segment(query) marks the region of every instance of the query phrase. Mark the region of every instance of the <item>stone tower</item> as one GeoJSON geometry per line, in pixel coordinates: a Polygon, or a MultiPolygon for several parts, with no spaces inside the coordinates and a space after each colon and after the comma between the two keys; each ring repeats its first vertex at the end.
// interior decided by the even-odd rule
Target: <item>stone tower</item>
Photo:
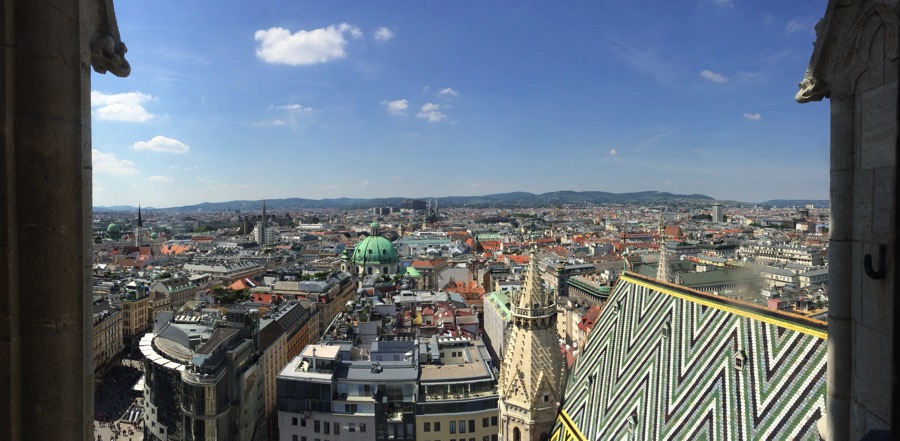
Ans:
{"type": "Polygon", "coordinates": [[[539,272],[536,255],[532,252],[524,289],[513,294],[511,301],[513,325],[505,351],[501,368],[499,389],[500,399],[500,437],[506,441],[546,440],[550,435],[562,396],[564,368],[556,327],[557,311],[555,294],[544,289],[539,272]]]}
{"type": "Polygon", "coordinates": [[[665,233],[665,224],[663,216],[663,212],[660,212],[658,225],[659,243],[659,262],[657,274],[657,279],[668,283],[670,280],[668,272],[668,264],[665,233]]]}

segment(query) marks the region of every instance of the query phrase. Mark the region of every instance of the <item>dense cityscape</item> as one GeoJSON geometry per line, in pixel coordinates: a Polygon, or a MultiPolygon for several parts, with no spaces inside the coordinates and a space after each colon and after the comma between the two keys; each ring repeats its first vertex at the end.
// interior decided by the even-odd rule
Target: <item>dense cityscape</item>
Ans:
{"type": "Polygon", "coordinates": [[[519,2],[242,2],[69,0],[4,2],[0,229],[0,440],[169,441],[338,441],[875,440],[893,439],[900,416],[900,250],[897,246],[900,52],[900,0],[747,0],[519,2]]]}
{"type": "MultiPolygon", "coordinates": [[[[828,306],[828,207],[815,205],[779,207],[688,199],[664,199],[658,203],[581,206],[488,207],[442,206],[439,199],[408,199],[395,206],[342,209],[269,210],[261,200],[257,209],[182,212],[173,210],[94,211],[94,366],[98,390],[96,421],[98,440],[115,435],[160,439],[310,440],[319,439],[541,439],[574,433],[562,416],[581,384],[572,379],[603,358],[578,361],[609,330],[594,330],[624,301],[617,292],[638,282],[681,290],[702,300],[711,297],[731,308],[745,308],[757,322],[796,321],[789,328],[823,329],[828,306]],[[112,402],[103,398],[112,383],[126,399],[112,402]]],[[[807,419],[822,417],[824,345],[811,346],[808,359],[820,361],[808,380],[811,392],[796,405],[806,413],[798,427],[780,427],[803,435],[810,430],[807,419]]],[[[728,333],[713,333],[711,339],[728,339],[728,333]]]]}

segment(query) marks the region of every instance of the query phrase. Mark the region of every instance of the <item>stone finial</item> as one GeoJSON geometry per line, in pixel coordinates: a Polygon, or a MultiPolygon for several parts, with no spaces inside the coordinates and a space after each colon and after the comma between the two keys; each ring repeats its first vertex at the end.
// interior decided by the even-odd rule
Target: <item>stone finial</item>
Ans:
{"type": "Polygon", "coordinates": [[[131,68],[124,55],[127,51],[126,45],[121,41],[112,0],[93,0],[85,3],[86,13],[84,17],[86,26],[91,32],[90,53],[92,66],[95,71],[102,74],[109,72],[119,77],[126,77],[130,74],[131,68]]]}

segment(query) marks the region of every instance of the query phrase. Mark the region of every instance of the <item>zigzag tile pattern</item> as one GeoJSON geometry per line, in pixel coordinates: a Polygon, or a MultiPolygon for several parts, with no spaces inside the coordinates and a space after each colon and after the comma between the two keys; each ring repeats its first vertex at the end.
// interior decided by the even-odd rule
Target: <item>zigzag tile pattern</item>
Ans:
{"type": "Polygon", "coordinates": [[[559,440],[677,439],[748,440],[819,439],[816,423],[822,416],[825,408],[826,339],[824,323],[785,314],[779,314],[743,303],[732,303],[684,288],[629,274],[617,283],[566,384],[565,398],[551,439],[559,440]]]}

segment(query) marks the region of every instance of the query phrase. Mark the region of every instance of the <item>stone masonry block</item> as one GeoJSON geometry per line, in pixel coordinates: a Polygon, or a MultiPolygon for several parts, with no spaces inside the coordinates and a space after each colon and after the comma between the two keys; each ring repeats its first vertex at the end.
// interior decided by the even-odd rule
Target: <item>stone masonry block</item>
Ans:
{"type": "MultiPolygon", "coordinates": [[[[877,280],[872,279],[865,275],[864,271],[860,271],[862,286],[859,297],[861,309],[861,320],[860,324],[884,335],[893,335],[893,303],[894,293],[892,287],[892,275],[885,279],[877,280]]],[[[876,244],[862,244],[863,254],[867,253],[873,255],[873,265],[877,267],[880,263],[878,257],[876,244]]],[[[890,261],[890,255],[885,257],[890,261]]]]}
{"type": "Polygon", "coordinates": [[[860,168],[867,169],[896,164],[897,110],[897,83],[891,83],[866,91],[859,96],[860,148],[861,146],[860,168]]]}
{"type": "Polygon", "coordinates": [[[852,236],[852,230],[853,224],[852,220],[847,219],[852,212],[853,202],[853,197],[854,171],[850,170],[835,170],[832,168],[830,175],[830,195],[831,209],[832,213],[839,214],[832,217],[831,227],[829,235],[832,241],[850,240],[852,236]]]}
{"type": "Polygon", "coordinates": [[[885,243],[891,243],[895,239],[896,231],[894,227],[894,206],[896,198],[895,178],[896,170],[896,165],[892,166],[880,167],[874,170],[873,181],[873,195],[872,232],[873,238],[876,242],[885,243]]]}
{"type": "MultiPolygon", "coordinates": [[[[850,288],[851,274],[851,267],[848,265],[830,264],[829,269],[829,285],[830,289],[829,300],[829,312],[830,316],[840,318],[851,318],[851,298],[852,292],[850,288]]],[[[853,256],[852,249],[853,243],[848,241],[838,241],[832,240],[828,250],[830,262],[850,262],[853,256]]]]}
{"type": "Polygon", "coordinates": [[[852,236],[854,240],[866,241],[871,240],[872,236],[871,228],[872,222],[872,208],[873,193],[872,182],[874,174],[872,170],[855,170],[853,182],[853,206],[851,224],[852,222],[852,236]]]}
{"type": "Polygon", "coordinates": [[[839,99],[833,97],[831,103],[831,128],[830,145],[831,143],[830,166],[832,172],[837,171],[846,171],[854,169],[856,149],[855,138],[854,134],[855,126],[854,110],[855,100],[849,99],[839,99]]]}
{"type": "Polygon", "coordinates": [[[855,371],[853,376],[855,381],[854,400],[879,419],[886,421],[890,419],[891,406],[891,388],[888,381],[891,377],[891,366],[893,354],[891,337],[862,326],[857,325],[854,329],[855,343],[853,354],[855,371]]]}
{"type": "Polygon", "coordinates": [[[864,255],[862,245],[858,240],[851,243],[851,258],[845,262],[850,276],[849,282],[846,285],[850,292],[849,299],[851,314],[854,323],[861,323],[862,319],[861,297],[862,295],[862,282],[861,278],[864,277],[863,268],[863,263],[864,255]]]}

